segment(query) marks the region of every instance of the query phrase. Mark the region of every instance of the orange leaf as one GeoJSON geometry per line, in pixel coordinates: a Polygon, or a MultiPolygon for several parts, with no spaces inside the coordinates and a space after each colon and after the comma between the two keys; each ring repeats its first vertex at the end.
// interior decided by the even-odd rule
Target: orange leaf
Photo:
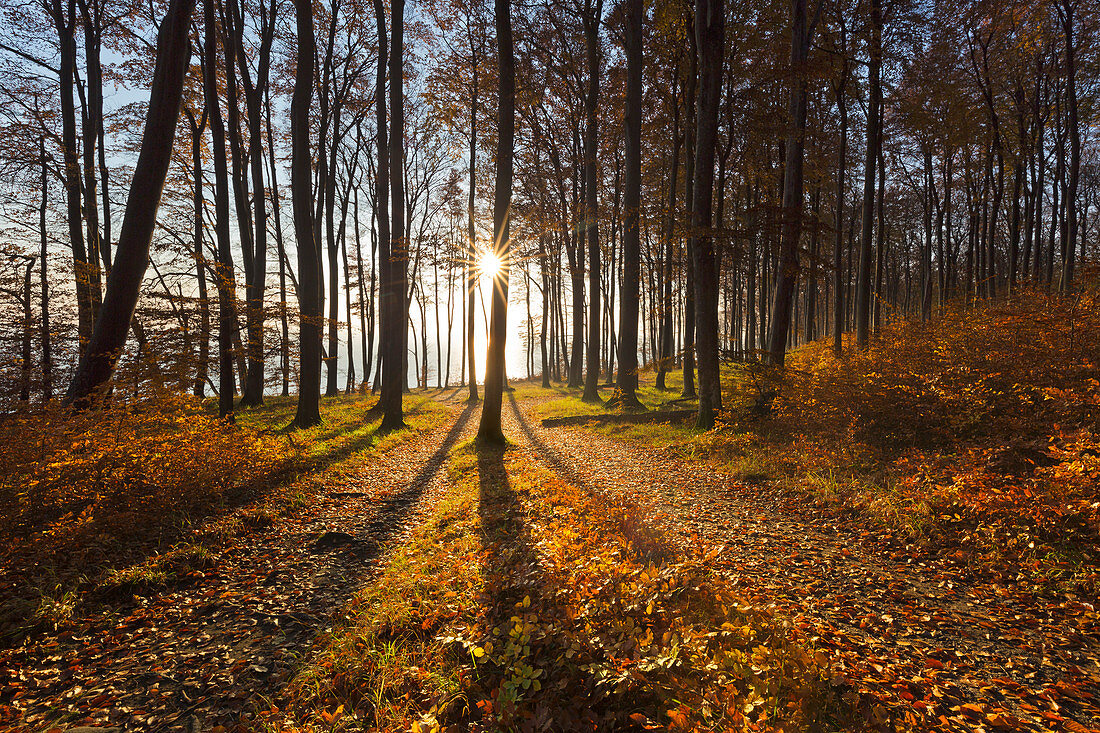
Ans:
{"type": "Polygon", "coordinates": [[[671,720],[671,728],[676,729],[687,729],[688,725],[688,720],[687,715],[682,712],[678,709],[670,709],[667,712],[671,720]]]}

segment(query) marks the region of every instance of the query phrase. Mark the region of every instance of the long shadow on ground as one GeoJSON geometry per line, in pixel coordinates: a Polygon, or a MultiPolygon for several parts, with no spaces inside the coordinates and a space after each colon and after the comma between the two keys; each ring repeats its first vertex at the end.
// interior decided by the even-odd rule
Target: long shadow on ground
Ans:
{"type": "Polygon", "coordinates": [[[513,394],[509,393],[508,398],[510,407],[516,422],[526,439],[539,453],[541,458],[545,460],[558,475],[567,482],[590,491],[590,489],[578,473],[565,461],[563,457],[552,448],[536,433],[523,414],[513,394]]]}
{"type": "MultiPolygon", "coordinates": [[[[475,411],[473,405],[464,410],[437,445],[427,444],[418,453],[428,457],[410,479],[375,476],[398,484],[394,492],[341,504],[338,510],[317,517],[313,525],[339,531],[342,540],[326,546],[290,529],[257,534],[220,557],[218,566],[194,586],[154,598],[127,617],[76,638],[66,634],[52,635],[42,644],[20,648],[0,660],[0,668],[21,669],[30,674],[55,667],[47,657],[59,654],[81,673],[75,677],[47,676],[19,700],[27,715],[11,720],[0,714],[0,725],[82,720],[88,713],[110,711],[108,716],[94,715],[94,724],[120,725],[124,730],[184,730],[198,722],[205,730],[220,724],[231,726],[245,713],[279,694],[333,611],[342,607],[370,576],[380,557],[389,549],[432,484],[475,411]]],[[[0,675],[0,703],[10,703],[13,690],[0,675]]],[[[405,459],[420,462],[415,451],[405,459]]]]}
{"type": "Polygon", "coordinates": [[[462,435],[475,409],[476,405],[469,405],[464,409],[439,446],[402,492],[392,494],[377,506],[370,521],[363,529],[377,545],[386,545],[400,528],[400,523],[409,510],[421,497],[448,458],[451,450],[462,435]]]}
{"type": "Polygon", "coordinates": [[[485,592],[488,604],[488,614],[494,625],[511,617],[516,603],[529,594],[533,601],[541,601],[542,580],[540,574],[535,542],[525,518],[522,503],[513,491],[504,462],[505,446],[478,444],[477,449],[479,483],[479,501],[478,506],[482,544],[486,551],[484,562],[485,592]]]}
{"type": "Polygon", "coordinates": [[[570,592],[566,578],[551,573],[541,561],[522,498],[515,493],[504,463],[505,446],[477,445],[481,540],[485,550],[483,564],[486,627],[499,630],[484,640],[494,644],[489,666],[482,669],[480,699],[491,699],[497,724],[504,730],[575,730],[592,729],[592,715],[585,705],[563,704],[565,693],[584,695],[571,680],[551,675],[540,680],[541,691],[523,686],[526,674],[538,669],[550,669],[570,643],[563,633],[570,624],[566,606],[570,592]]]}
{"type": "MultiPolygon", "coordinates": [[[[583,490],[602,505],[608,500],[608,496],[580,473],[557,451],[553,448],[538,434],[525,417],[513,395],[508,394],[509,404],[515,421],[526,439],[538,453],[538,457],[565,482],[583,490]]],[[[671,557],[675,552],[658,530],[637,516],[638,508],[630,506],[612,513],[625,537],[629,538],[632,552],[640,559],[659,560],[671,557]]]]}

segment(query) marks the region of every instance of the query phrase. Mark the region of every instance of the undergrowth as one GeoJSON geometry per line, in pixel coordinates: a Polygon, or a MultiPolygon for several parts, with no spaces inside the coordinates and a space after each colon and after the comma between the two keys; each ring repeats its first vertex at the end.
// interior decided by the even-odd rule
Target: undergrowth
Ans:
{"type": "Polygon", "coordinates": [[[527,452],[466,445],[456,449],[450,466],[450,491],[371,585],[357,596],[318,655],[291,688],[291,715],[280,723],[314,730],[367,728],[387,731],[637,729],[724,730],[728,728],[797,729],[825,722],[819,717],[832,709],[831,687],[824,681],[824,662],[798,644],[794,628],[763,611],[744,605],[710,565],[714,558],[691,552],[687,558],[665,545],[634,508],[580,490],[534,464],[527,452]]]}
{"type": "Polygon", "coordinates": [[[846,341],[843,358],[834,357],[830,341],[818,341],[789,354],[783,372],[752,364],[726,367],[738,375],[726,390],[720,429],[701,434],[684,425],[606,425],[589,428],[655,446],[679,457],[715,462],[746,483],[760,483],[852,518],[865,518],[972,567],[977,573],[1055,581],[1094,595],[1100,578],[1100,429],[1100,297],[1094,289],[1062,295],[1023,289],[1010,298],[976,305],[951,303],[931,321],[891,321],[862,351],[846,341]]]}
{"type": "Polygon", "coordinates": [[[1072,545],[1095,565],[1100,529],[1100,430],[1100,304],[1096,291],[1064,295],[1030,291],[974,308],[955,304],[929,323],[901,322],[888,325],[866,350],[854,351],[838,361],[820,341],[796,353],[778,390],[774,415],[751,434],[762,442],[783,445],[770,463],[800,490],[846,510],[903,528],[909,536],[937,544],[963,544],[955,556],[978,567],[1029,569],[1039,574],[1077,575],[1077,580],[1095,588],[1096,572],[1064,561],[1061,549],[1072,545]]]}
{"type": "MultiPolygon", "coordinates": [[[[374,400],[347,396],[323,401],[324,423],[307,431],[281,432],[292,416],[293,400],[270,397],[264,407],[238,412],[236,424],[218,420],[207,405],[191,397],[165,391],[140,400],[120,401],[97,410],[74,414],[55,405],[0,417],[0,645],[10,644],[39,629],[56,629],[74,619],[84,601],[114,604],[131,596],[156,594],[215,562],[216,552],[236,533],[269,528],[281,515],[305,509],[332,474],[352,469],[366,455],[402,440],[406,432],[376,437],[377,419],[366,413],[374,400]]],[[[421,397],[407,398],[410,426],[418,431],[440,422],[445,409],[421,397]]]]}

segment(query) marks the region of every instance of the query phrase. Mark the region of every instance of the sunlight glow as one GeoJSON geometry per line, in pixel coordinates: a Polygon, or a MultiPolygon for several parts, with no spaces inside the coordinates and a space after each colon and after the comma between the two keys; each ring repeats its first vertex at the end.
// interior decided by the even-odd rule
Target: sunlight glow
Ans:
{"type": "Polygon", "coordinates": [[[499,278],[503,271],[504,263],[501,257],[496,253],[489,249],[485,249],[478,255],[478,269],[482,277],[486,277],[494,279],[499,278]]]}

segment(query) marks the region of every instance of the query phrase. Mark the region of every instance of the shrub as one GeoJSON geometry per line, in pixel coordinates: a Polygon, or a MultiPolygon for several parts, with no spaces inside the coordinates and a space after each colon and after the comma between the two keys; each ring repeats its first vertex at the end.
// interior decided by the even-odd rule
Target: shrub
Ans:
{"type": "Polygon", "coordinates": [[[733,410],[725,418],[730,430],[713,433],[707,440],[728,463],[766,454],[782,485],[832,506],[870,516],[937,543],[971,542],[975,547],[955,554],[976,566],[1010,569],[1033,563],[1036,574],[1051,575],[1100,555],[1100,430],[1100,295],[1095,291],[1055,294],[1023,289],[1004,300],[969,306],[955,302],[930,322],[897,321],[887,325],[865,350],[848,347],[840,360],[832,354],[831,343],[816,342],[791,354],[785,372],[748,371],[743,402],[755,404],[760,393],[775,391],[774,402],[767,420],[733,410]]]}
{"type": "Polygon", "coordinates": [[[788,376],[776,400],[777,417],[795,432],[832,434],[839,440],[856,440],[890,457],[911,448],[949,448],[967,440],[1045,434],[1052,422],[1078,422],[1096,416],[1096,380],[1100,373],[1100,310],[1097,293],[1052,294],[1026,290],[1007,300],[971,307],[953,302],[942,315],[928,322],[898,321],[889,324],[865,351],[852,350],[838,361],[824,341],[815,343],[791,355],[788,376]]]}

